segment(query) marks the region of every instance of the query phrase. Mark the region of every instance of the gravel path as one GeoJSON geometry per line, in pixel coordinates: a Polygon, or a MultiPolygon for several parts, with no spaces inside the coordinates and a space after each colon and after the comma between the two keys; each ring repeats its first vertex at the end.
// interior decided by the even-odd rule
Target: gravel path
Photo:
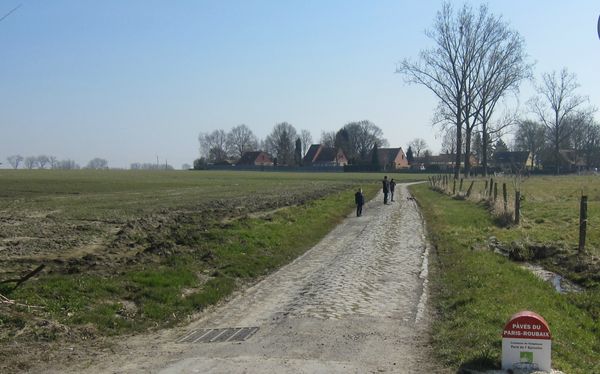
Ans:
{"type": "Polygon", "coordinates": [[[397,185],[395,202],[385,206],[381,195],[364,206],[362,218],[351,215],[314,247],[296,260],[234,298],[226,304],[207,313],[202,318],[183,328],[162,333],[149,340],[130,341],[100,367],[88,370],[103,372],[222,373],[369,373],[373,372],[428,373],[439,371],[430,360],[427,333],[427,270],[428,250],[422,219],[415,201],[411,198],[405,185],[397,185]],[[256,333],[243,342],[183,343],[177,341],[202,328],[258,327],[256,333]]]}

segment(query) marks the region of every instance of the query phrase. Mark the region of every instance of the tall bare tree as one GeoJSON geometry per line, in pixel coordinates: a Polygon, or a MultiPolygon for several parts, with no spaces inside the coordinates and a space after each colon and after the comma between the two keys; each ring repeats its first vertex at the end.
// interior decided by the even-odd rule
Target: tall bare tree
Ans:
{"type": "Polygon", "coordinates": [[[298,137],[295,128],[290,124],[286,122],[282,122],[275,125],[271,133],[267,137],[265,141],[268,145],[269,150],[277,157],[277,161],[279,165],[294,165],[294,157],[295,141],[298,137]]]}
{"type": "Polygon", "coordinates": [[[300,131],[300,137],[302,145],[302,156],[303,158],[306,154],[309,148],[312,144],[312,136],[310,132],[311,131],[305,130],[304,129],[300,131]]]}
{"type": "Polygon", "coordinates": [[[511,30],[507,24],[503,22],[501,18],[492,17],[489,21],[485,34],[488,39],[487,44],[481,59],[481,67],[477,79],[478,83],[474,101],[476,122],[480,127],[482,143],[482,159],[483,173],[487,174],[488,162],[487,157],[489,153],[488,149],[493,138],[515,123],[514,116],[506,115],[494,124],[491,121],[497,105],[502,98],[509,92],[518,92],[520,83],[525,79],[531,78],[532,64],[526,61],[525,42],[518,32],[511,30]]]}
{"type": "Polygon", "coordinates": [[[536,87],[537,95],[530,100],[531,111],[537,116],[539,120],[546,128],[546,136],[550,143],[552,148],[556,174],[560,173],[560,155],[559,153],[561,145],[572,133],[573,127],[569,125],[569,117],[574,116],[579,112],[583,110],[583,104],[588,101],[587,97],[579,95],[575,92],[579,85],[574,74],[570,74],[564,67],[558,75],[555,71],[551,73],[544,73],[542,76],[542,83],[536,87]]]}
{"type": "Polygon", "coordinates": [[[41,155],[37,157],[37,161],[39,166],[39,168],[44,169],[46,165],[50,162],[50,158],[48,156],[44,155],[41,155]]]}
{"type": "Polygon", "coordinates": [[[425,140],[421,138],[415,138],[409,143],[409,147],[412,151],[416,158],[421,156],[421,152],[424,152],[428,147],[428,146],[425,140]]]}
{"type": "Polygon", "coordinates": [[[228,151],[231,156],[237,158],[241,158],[244,153],[248,151],[255,151],[258,147],[258,140],[251,130],[244,124],[242,124],[235,127],[227,134],[227,138],[226,142],[228,151]]]}
{"type": "Polygon", "coordinates": [[[545,127],[538,122],[530,120],[522,120],[517,123],[517,129],[514,138],[516,150],[532,152],[531,153],[533,163],[537,163],[540,157],[541,152],[544,146],[545,140],[545,127]]]}
{"type": "MultiPolygon", "coordinates": [[[[451,122],[455,133],[456,149],[463,150],[463,133],[464,143],[465,174],[469,173],[469,161],[472,133],[482,121],[487,124],[493,112],[494,106],[507,90],[516,86],[526,75],[531,67],[524,63],[525,56],[522,39],[517,32],[509,29],[507,24],[499,17],[489,12],[487,6],[482,5],[476,13],[466,4],[454,14],[452,7],[449,3],[444,3],[441,10],[437,14],[433,28],[425,33],[434,42],[435,48],[421,51],[418,62],[403,60],[396,71],[403,74],[408,82],[423,85],[428,88],[436,95],[440,102],[438,110],[443,123],[451,122]]],[[[461,152],[456,152],[454,178],[458,178],[461,161],[461,152]]]]}
{"type": "Polygon", "coordinates": [[[23,156],[19,155],[12,155],[7,157],[7,160],[11,166],[12,167],[17,170],[20,164],[23,160],[24,159],[23,156]]]}
{"type": "MultiPolygon", "coordinates": [[[[422,50],[419,55],[419,61],[414,62],[407,59],[403,60],[397,68],[397,72],[403,74],[408,83],[423,85],[433,92],[440,102],[448,116],[452,118],[455,132],[456,149],[462,149],[462,127],[464,123],[464,95],[470,73],[472,53],[469,49],[465,35],[471,28],[469,23],[471,10],[465,5],[455,19],[452,6],[448,3],[444,3],[441,10],[437,13],[432,30],[426,30],[426,36],[434,42],[435,46],[430,49],[422,50]]],[[[458,179],[461,162],[460,152],[456,152],[454,176],[458,179]]]]}
{"type": "Polygon", "coordinates": [[[104,159],[100,158],[95,158],[91,160],[87,164],[86,168],[90,169],[99,170],[108,169],[108,161],[104,159]]]}
{"type": "Polygon", "coordinates": [[[37,157],[33,156],[29,156],[24,159],[24,165],[27,169],[31,169],[35,168],[38,164],[37,159],[37,157]]]}
{"type": "Polygon", "coordinates": [[[587,167],[592,166],[595,156],[594,154],[600,145],[600,127],[595,121],[591,112],[585,112],[571,118],[573,129],[570,141],[573,148],[581,159],[585,161],[587,167]]]}
{"type": "Polygon", "coordinates": [[[334,131],[322,131],[320,140],[320,144],[321,144],[327,147],[334,147],[335,145],[336,132],[334,131]]]}
{"type": "Polygon", "coordinates": [[[211,162],[221,162],[227,160],[228,156],[227,151],[227,135],[224,130],[220,129],[214,131],[211,133],[202,133],[199,135],[200,151],[201,156],[203,156],[211,162]]]}
{"type": "Polygon", "coordinates": [[[366,120],[355,122],[351,122],[345,125],[338,133],[339,137],[338,142],[341,146],[340,138],[344,138],[344,142],[348,142],[344,151],[349,159],[354,160],[354,162],[363,162],[367,163],[371,161],[369,157],[372,153],[373,147],[377,144],[378,147],[385,147],[388,145],[388,141],[383,136],[383,132],[380,128],[370,121],[366,120]]]}

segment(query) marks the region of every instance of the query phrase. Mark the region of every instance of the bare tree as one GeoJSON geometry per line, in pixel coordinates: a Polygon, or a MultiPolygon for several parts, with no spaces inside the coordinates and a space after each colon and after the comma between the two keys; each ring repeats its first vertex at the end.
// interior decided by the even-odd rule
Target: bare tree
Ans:
{"type": "Polygon", "coordinates": [[[336,134],[334,131],[322,131],[320,140],[320,144],[324,145],[326,147],[333,147],[335,146],[335,142],[336,134]]]}
{"type": "Polygon", "coordinates": [[[56,169],[71,170],[80,169],[80,167],[75,161],[68,159],[56,162],[56,169]]]}
{"type": "Polygon", "coordinates": [[[186,163],[184,163],[183,165],[182,163],[181,169],[183,170],[187,170],[191,169],[191,168],[190,164],[186,163]]]}
{"type": "MultiPolygon", "coordinates": [[[[516,86],[531,68],[523,62],[525,58],[522,39],[515,31],[510,30],[502,19],[490,13],[485,5],[481,6],[476,14],[470,6],[465,4],[455,15],[451,5],[445,2],[442,9],[437,15],[433,29],[425,33],[434,42],[436,47],[420,52],[420,61],[416,63],[404,59],[398,67],[397,72],[404,74],[408,82],[423,85],[431,90],[440,100],[439,112],[444,123],[451,122],[455,133],[456,149],[463,149],[463,131],[464,133],[465,175],[469,173],[469,160],[472,134],[479,123],[488,123],[495,105],[508,89],[516,86]]],[[[458,178],[462,152],[456,152],[454,175],[458,178]]]]}
{"type": "MultiPolygon", "coordinates": [[[[376,143],[378,147],[385,147],[388,145],[388,141],[383,137],[383,133],[381,129],[373,123],[367,120],[364,120],[356,122],[351,122],[345,125],[338,133],[338,138],[343,137],[346,144],[344,150],[349,160],[353,160],[353,162],[370,162],[369,156],[371,153],[376,143]]],[[[340,139],[338,139],[338,143],[342,144],[344,143],[340,143],[340,139]]]]}
{"type": "Polygon", "coordinates": [[[514,137],[515,147],[518,150],[531,152],[533,162],[537,163],[538,161],[545,142],[545,127],[538,122],[530,120],[523,120],[518,122],[516,132],[514,137]]]}
{"type": "Polygon", "coordinates": [[[428,146],[425,140],[421,138],[416,138],[410,142],[409,145],[415,156],[416,157],[420,157],[421,153],[421,152],[425,151],[428,147],[428,146]]]}
{"type": "Polygon", "coordinates": [[[563,68],[558,76],[555,71],[550,74],[545,72],[542,76],[542,84],[536,87],[537,96],[530,100],[531,111],[537,116],[539,120],[546,128],[546,135],[552,147],[556,174],[560,173],[560,157],[559,153],[561,145],[571,134],[573,127],[569,125],[568,117],[576,115],[584,103],[588,101],[587,97],[576,95],[575,90],[579,87],[574,74],[570,74],[566,68],[563,68]]]}
{"type": "MultiPolygon", "coordinates": [[[[433,29],[426,31],[426,36],[433,40],[435,47],[420,52],[419,61],[413,62],[407,59],[403,60],[397,68],[397,72],[403,74],[408,83],[423,85],[433,92],[453,121],[455,134],[454,138],[456,143],[455,149],[462,149],[462,128],[464,121],[464,95],[470,73],[472,53],[468,48],[469,44],[465,35],[471,28],[467,21],[470,20],[470,9],[465,5],[455,19],[453,15],[453,7],[448,3],[443,3],[442,10],[437,13],[433,29]]],[[[456,152],[454,176],[458,179],[460,167],[460,152],[456,152]]]]}
{"type": "Polygon", "coordinates": [[[227,160],[228,156],[227,151],[227,135],[224,130],[220,129],[214,131],[211,133],[201,133],[199,136],[200,150],[200,154],[206,158],[211,162],[218,163],[227,160]]]}
{"type": "Polygon", "coordinates": [[[54,156],[49,156],[49,158],[50,168],[54,169],[56,165],[57,161],[57,158],[54,156]]]}
{"type": "Polygon", "coordinates": [[[24,165],[27,169],[31,169],[35,168],[38,164],[37,159],[37,157],[33,156],[28,156],[30,157],[26,157],[24,161],[24,165]]]}
{"type": "Polygon", "coordinates": [[[19,169],[18,168],[20,164],[23,160],[24,159],[23,156],[19,155],[12,155],[7,157],[7,160],[11,166],[15,169],[19,169]]]}
{"type": "Polygon", "coordinates": [[[86,168],[90,169],[99,170],[108,169],[108,161],[104,159],[100,158],[95,158],[91,160],[87,164],[86,168]]]}
{"type": "Polygon", "coordinates": [[[286,122],[282,122],[275,125],[270,135],[267,136],[266,141],[269,146],[269,148],[274,154],[277,159],[278,164],[283,165],[294,165],[294,152],[295,146],[294,142],[298,138],[294,127],[290,124],[286,122]]]}
{"type": "MultiPolygon", "coordinates": [[[[441,153],[444,154],[456,155],[458,143],[456,139],[456,132],[453,126],[446,126],[441,129],[440,133],[441,141],[441,153]]],[[[464,139],[462,139],[461,144],[461,149],[458,153],[464,152],[464,139]]],[[[461,132],[461,136],[464,136],[464,132],[461,132]]]]}
{"type": "Polygon", "coordinates": [[[595,154],[600,144],[600,127],[595,121],[591,112],[585,112],[571,118],[571,120],[573,129],[570,141],[573,148],[576,152],[578,156],[582,158],[585,162],[587,167],[592,166],[595,158],[594,152],[595,154]]]}
{"type": "Polygon", "coordinates": [[[482,66],[477,77],[478,85],[475,94],[475,120],[480,127],[482,143],[482,163],[484,175],[487,175],[489,147],[493,138],[515,123],[515,115],[506,115],[494,124],[491,123],[491,119],[500,100],[509,92],[518,92],[520,82],[531,77],[532,64],[526,62],[525,44],[523,38],[515,31],[510,29],[506,23],[502,22],[501,18],[495,18],[486,30],[489,37],[488,47],[482,57],[482,66]]]}
{"type": "Polygon", "coordinates": [[[312,136],[309,130],[301,130],[300,133],[300,137],[302,145],[302,157],[304,157],[312,144],[312,136]]]}
{"type": "Polygon", "coordinates": [[[39,166],[39,168],[44,169],[45,167],[50,161],[49,157],[45,155],[41,155],[37,157],[37,162],[39,166]]]}
{"type": "Polygon", "coordinates": [[[235,127],[227,134],[227,138],[226,142],[228,151],[231,156],[240,159],[245,152],[257,150],[258,146],[258,140],[251,130],[244,124],[242,124],[235,127]]]}

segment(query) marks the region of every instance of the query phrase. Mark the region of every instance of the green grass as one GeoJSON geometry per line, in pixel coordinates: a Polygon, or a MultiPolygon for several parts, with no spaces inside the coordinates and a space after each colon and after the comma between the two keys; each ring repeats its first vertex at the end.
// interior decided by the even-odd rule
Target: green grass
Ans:
{"type": "MultiPolygon", "coordinates": [[[[522,198],[521,211],[521,226],[512,229],[505,235],[508,240],[528,240],[541,243],[548,242],[559,242],[568,247],[575,249],[578,245],[580,198],[582,194],[588,195],[588,221],[587,248],[590,253],[600,256],[600,176],[569,176],[536,176],[517,180],[513,177],[499,177],[494,179],[498,184],[498,207],[502,211],[502,184],[506,182],[509,199],[509,209],[513,211],[515,191],[516,185],[520,189],[522,198]]],[[[475,179],[473,190],[473,199],[477,200],[481,198],[487,179],[475,179]]],[[[470,180],[464,183],[463,191],[467,190],[470,180]]]]}
{"type": "Polygon", "coordinates": [[[432,329],[435,350],[440,360],[448,366],[481,369],[498,368],[500,364],[502,328],[511,315],[521,310],[531,310],[540,314],[548,321],[553,337],[552,363],[554,367],[569,373],[585,373],[600,372],[600,323],[598,319],[600,300],[597,289],[574,295],[563,295],[556,293],[552,287],[509,260],[486,249],[480,249],[490,236],[495,236],[504,241],[519,236],[514,232],[520,229],[503,229],[496,226],[491,216],[482,204],[457,200],[430,190],[426,185],[418,185],[411,188],[422,208],[428,227],[430,237],[436,248],[432,265],[431,287],[435,312],[438,317],[432,329]]]}

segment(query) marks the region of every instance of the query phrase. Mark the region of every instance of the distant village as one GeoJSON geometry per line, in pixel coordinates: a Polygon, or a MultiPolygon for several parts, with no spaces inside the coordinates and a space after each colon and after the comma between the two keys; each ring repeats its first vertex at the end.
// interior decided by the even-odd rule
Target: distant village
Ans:
{"type": "MultiPolygon", "coordinates": [[[[455,166],[456,154],[445,154],[433,155],[427,151],[420,157],[415,157],[410,146],[405,153],[403,147],[389,148],[380,148],[374,147],[368,156],[371,162],[350,164],[348,158],[342,149],[319,144],[312,144],[299,163],[292,165],[278,163],[277,158],[264,151],[246,151],[237,162],[224,160],[218,163],[204,165],[208,169],[230,169],[263,170],[270,168],[300,168],[312,171],[371,171],[394,172],[406,171],[415,172],[448,172],[453,170],[455,166]]],[[[541,166],[539,162],[536,164],[530,151],[495,151],[490,164],[490,172],[497,172],[514,174],[539,170],[541,166]]],[[[573,172],[583,170],[586,166],[584,159],[578,158],[574,150],[559,150],[561,166],[565,172],[573,172]]],[[[476,156],[470,155],[470,164],[474,174],[479,171],[480,163],[476,156]]],[[[554,164],[552,164],[550,169],[554,171],[554,164]]]]}

